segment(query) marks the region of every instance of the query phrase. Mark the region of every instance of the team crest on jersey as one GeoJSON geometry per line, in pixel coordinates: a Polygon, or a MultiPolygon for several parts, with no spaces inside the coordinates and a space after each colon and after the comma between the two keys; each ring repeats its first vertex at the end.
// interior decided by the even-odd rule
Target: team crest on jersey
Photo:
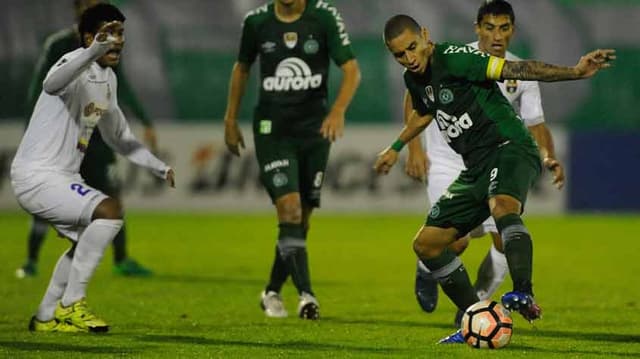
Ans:
{"type": "Polygon", "coordinates": [[[425,90],[427,97],[431,102],[435,102],[435,100],[433,88],[431,85],[429,85],[425,87],[425,90]]]}
{"type": "Polygon", "coordinates": [[[518,85],[517,80],[507,80],[505,83],[505,87],[507,92],[512,94],[516,92],[517,88],[518,85]]]}
{"type": "Polygon", "coordinates": [[[298,34],[295,32],[287,32],[283,34],[283,40],[287,48],[292,49],[296,46],[298,39],[298,34]]]}
{"type": "Polygon", "coordinates": [[[449,89],[447,89],[446,88],[439,91],[439,100],[441,104],[445,105],[450,103],[454,100],[454,96],[452,91],[449,89]]]}
{"type": "Polygon", "coordinates": [[[319,49],[319,42],[312,38],[310,38],[304,42],[303,48],[304,52],[309,55],[312,55],[317,53],[319,49]]]}
{"type": "Polygon", "coordinates": [[[274,175],[272,179],[272,180],[275,187],[280,187],[285,186],[288,182],[288,178],[286,174],[284,173],[279,172],[275,174],[274,175]]]}

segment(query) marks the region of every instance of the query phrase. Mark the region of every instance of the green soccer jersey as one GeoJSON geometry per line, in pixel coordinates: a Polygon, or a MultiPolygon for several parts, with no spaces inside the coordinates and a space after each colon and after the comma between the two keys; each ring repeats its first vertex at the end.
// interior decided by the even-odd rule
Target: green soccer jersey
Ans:
{"type": "Polygon", "coordinates": [[[327,83],[331,58],[338,67],[354,57],[342,17],[333,5],[323,0],[308,0],[304,11],[299,19],[290,23],[281,22],[276,16],[273,2],[264,5],[248,13],[244,20],[238,62],[250,65],[260,56],[260,87],[259,102],[257,108],[263,117],[267,117],[274,123],[263,130],[289,129],[298,127],[319,127],[327,108],[327,83]],[[314,118],[312,123],[308,123],[310,117],[314,118]],[[299,125],[305,122],[304,126],[299,125]]]}
{"type": "Polygon", "coordinates": [[[539,156],[537,145],[509,102],[502,94],[495,81],[499,77],[505,60],[492,56],[466,45],[444,43],[435,45],[432,60],[423,75],[405,71],[404,78],[407,87],[412,97],[414,110],[421,116],[431,115],[445,139],[452,149],[461,155],[467,168],[472,168],[482,161],[487,155],[498,147],[506,143],[518,144],[531,154],[539,156]]]}

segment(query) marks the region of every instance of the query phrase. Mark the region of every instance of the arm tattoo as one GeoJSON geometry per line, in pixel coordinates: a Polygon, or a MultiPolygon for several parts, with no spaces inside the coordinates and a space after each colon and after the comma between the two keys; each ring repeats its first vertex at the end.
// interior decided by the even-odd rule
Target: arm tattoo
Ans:
{"type": "Polygon", "coordinates": [[[503,68],[501,78],[506,79],[541,81],[549,82],[578,79],[573,68],[548,64],[537,61],[506,61],[503,68]]]}

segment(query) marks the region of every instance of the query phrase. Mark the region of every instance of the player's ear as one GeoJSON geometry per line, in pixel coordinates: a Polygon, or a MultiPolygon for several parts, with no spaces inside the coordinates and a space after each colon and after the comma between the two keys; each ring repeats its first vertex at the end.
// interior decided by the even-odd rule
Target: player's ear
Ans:
{"type": "Polygon", "coordinates": [[[428,43],[430,39],[429,38],[429,32],[427,28],[425,27],[421,27],[421,37],[428,43]]]}
{"type": "Polygon", "coordinates": [[[94,40],[94,34],[93,34],[86,32],[82,34],[82,42],[84,47],[89,47],[92,43],[94,40]]]}

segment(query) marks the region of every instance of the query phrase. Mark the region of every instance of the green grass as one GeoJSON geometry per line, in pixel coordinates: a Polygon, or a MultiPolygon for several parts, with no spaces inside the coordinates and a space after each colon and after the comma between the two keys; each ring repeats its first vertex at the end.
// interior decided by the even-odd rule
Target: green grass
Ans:
{"type": "MultiPolygon", "coordinates": [[[[276,229],[272,215],[201,215],[129,214],[128,223],[131,255],[157,272],[151,279],[129,279],[112,276],[110,249],[88,289],[90,305],[113,326],[107,335],[32,334],[26,330],[28,320],[39,303],[54,263],[67,244],[50,233],[41,254],[40,274],[36,279],[16,280],[13,272],[24,259],[29,218],[23,213],[3,213],[0,217],[3,238],[0,254],[0,357],[86,358],[95,357],[205,358],[209,357],[240,358],[295,357],[337,358],[444,357],[539,358],[640,357],[640,259],[639,216],[579,216],[555,218],[528,217],[527,222],[535,241],[534,274],[536,296],[545,313],[534,328],[518,316],[514,318],[514,335],[509,346],[499,351],[478,351],[464,345],[440,346],[433,343],[452,332],[453,307],[443,295],[437,311],[428,315],[420,312],[413,295],[414,260],[410,240],[422,222],[422,216],[327,215],[320,213],[313,222],[309,242],[314,287],[322,306],[322,320],[307,323],[294,316],[281,320],[266,319],[258,306],[258,296],[268,275],[274,248],[276,229]]],[[[490,242],[486,239],[473,242],[462,258],[473,275],[490,242]]],[[[297,298],[289,283],[283,292],[290,315],[295,313],[297,298]]],[[[509,289],[509,281],[499,292],[509,289]]]]}

